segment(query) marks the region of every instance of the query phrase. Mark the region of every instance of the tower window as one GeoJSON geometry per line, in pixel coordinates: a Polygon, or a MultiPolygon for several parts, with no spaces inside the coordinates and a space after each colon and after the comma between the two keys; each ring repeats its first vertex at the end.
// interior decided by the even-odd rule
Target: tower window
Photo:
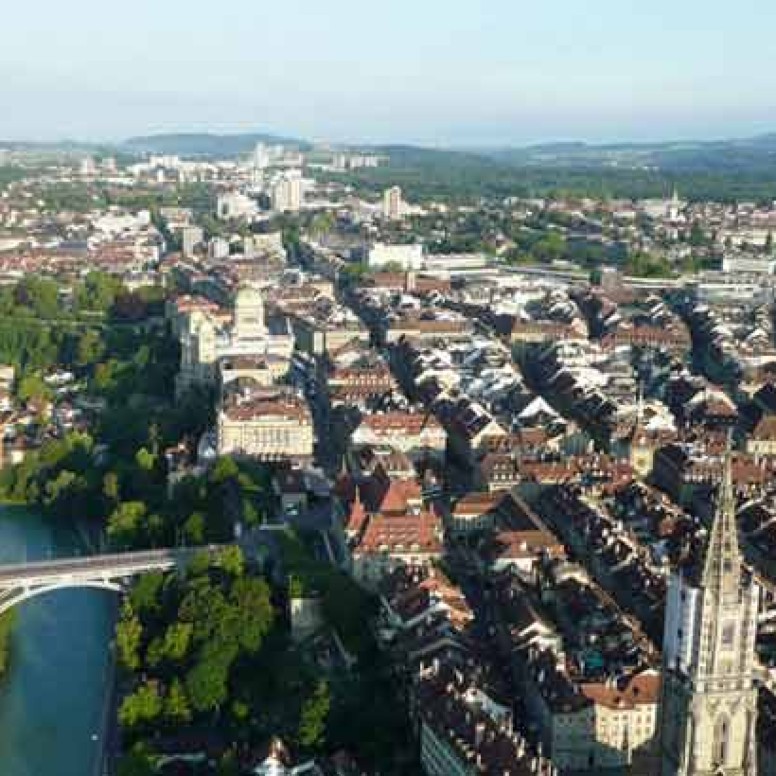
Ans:
{"type": "Polygon", "coordinates": [[[718,719],[715,727],[714,748],[714,763],[718,766],[725,766],[728,756],[729,722],[727,717],[723,715],[718,719]]]}

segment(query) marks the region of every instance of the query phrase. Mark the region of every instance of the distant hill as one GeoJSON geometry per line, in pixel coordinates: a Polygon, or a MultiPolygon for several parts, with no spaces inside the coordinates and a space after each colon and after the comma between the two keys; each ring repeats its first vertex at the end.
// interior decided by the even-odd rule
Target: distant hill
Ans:
{"type": "Polygon", "coordinates": [[[227,134],[197,133],[178,133],[131,137],[121,145],[125,150],[142,153],[164,154],[186,156],[228,158],[251,152],[257,143],[278,144],[296,147],[304,151],[311,147],[309,141],[263,133],[227,134]]]}
{"type": "Polygon", "coordinates": [[[750,138],[715,141],[597,144],[575,143],[544,144],[520,148],[483,149],[478,152],[491,159],[519,166],[531,166],[642,169],[652,168],[666,172],[699,172],[712,173],[733,171],[755,173],[773,173],[776,169],[776,132],[750,138]]]}

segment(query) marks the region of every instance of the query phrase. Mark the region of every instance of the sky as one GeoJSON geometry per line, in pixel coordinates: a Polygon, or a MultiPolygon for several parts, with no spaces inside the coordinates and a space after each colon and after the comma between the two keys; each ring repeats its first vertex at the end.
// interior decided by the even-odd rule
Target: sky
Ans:
{"type": "Polygon", "coordinates": [[[776,2],[769,0],[517,0],[282,0],[129,0],[32,0],[4,4],[0,16],[0,140],[119,140],[135,134],[188,131],[265,131],[331,142],[412,143],[439,146],[517,145],[558,140],[592,141],[724,138],[776,131],[776,2]]]}

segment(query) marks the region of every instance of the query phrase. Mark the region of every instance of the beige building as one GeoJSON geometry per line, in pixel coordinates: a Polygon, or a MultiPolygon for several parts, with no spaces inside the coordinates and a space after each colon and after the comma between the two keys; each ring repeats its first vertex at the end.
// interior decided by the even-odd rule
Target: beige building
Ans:
{"type": "MultiPolygon", "coordinates": [[[[654,757],[658,726],[660,687],[660,674],[649,669],[614,680],[578,684],[565,675],[563,668],[545,662],[529,679],[527,702],[537,721],[545,750],[561,773],[571,772],[620,773],[627,768],[634,773],[655,774],[654,757]]],[[[554,654],[551,660],[559,660],[554,654]]]]}
{"type": "Polygon", "coordinates": [[[254,390],[245,395],[238,392],[228,393],[222,402],[218,413],[217,426],[217,446],[218,454],[250,457],[265,461],[281,461],[288,460],[301,463],[309,462],[313,455],[314,438],[312,417],[308,405],[293,393],[254,390]]]}
{"type": "Polygon", "coordinates": [[[368,329],[354,316],[342,321],[321,320],[313,315],[295,314],[291,319],[298,349],[311,355],[322,355],[331,353],[354,341],[368,346],[370,337],[368,329]]]}
{"type": "Polygon", "coordinates": [[[776,415],[764,415],[757,424],[746,444],[747,452],[754,456],[776,456],[776,415]]]}

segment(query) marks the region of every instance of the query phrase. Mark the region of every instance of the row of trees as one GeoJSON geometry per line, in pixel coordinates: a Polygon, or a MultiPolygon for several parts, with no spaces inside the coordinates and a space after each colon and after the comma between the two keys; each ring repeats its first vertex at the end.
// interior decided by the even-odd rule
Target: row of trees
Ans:
{"type": "Polygon", "coordinates": [[[136,320],[149,314],[162,312],[163,289],[152,287],[141,288],[134,291],[128,290],[118,278],[100,271],[91,271],[81,280],[76,280],[64,294],[61,284],[51,278],[35,275],[27,275],[15,285],[3,287],[0,291],[0,313],[6,318],[64,322],[69,320],[80,321],[109,320],[118,322],[136,320]]]}

